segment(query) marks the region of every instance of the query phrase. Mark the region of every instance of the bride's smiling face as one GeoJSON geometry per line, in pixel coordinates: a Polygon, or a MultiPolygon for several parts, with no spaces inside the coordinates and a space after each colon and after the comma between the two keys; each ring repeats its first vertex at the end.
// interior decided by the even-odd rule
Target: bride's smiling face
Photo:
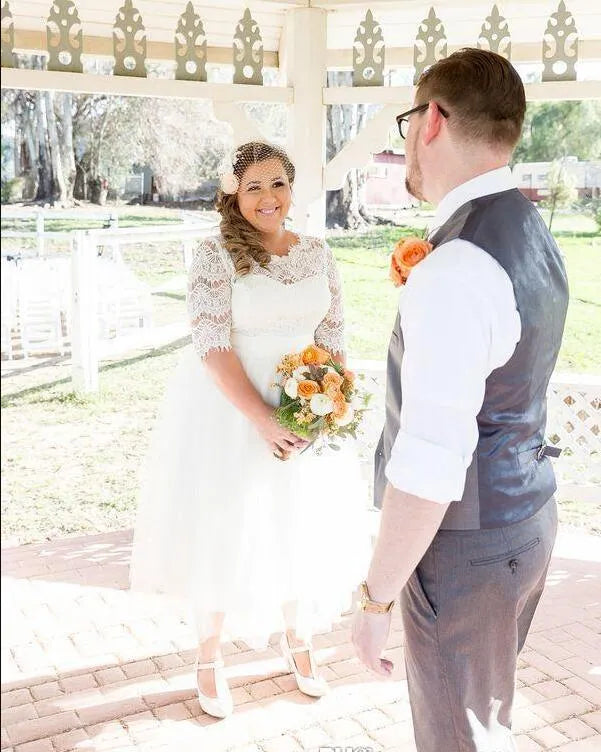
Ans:
{"type": "Polygon", "coordinates": [[[282,162],[275,157],[249,166],[242,176],[237,196],[240,213],[255,228],[264,233],[272,233],[277,231],[282,225],[288,213],[291,201],[291,187],[282,162]]]}

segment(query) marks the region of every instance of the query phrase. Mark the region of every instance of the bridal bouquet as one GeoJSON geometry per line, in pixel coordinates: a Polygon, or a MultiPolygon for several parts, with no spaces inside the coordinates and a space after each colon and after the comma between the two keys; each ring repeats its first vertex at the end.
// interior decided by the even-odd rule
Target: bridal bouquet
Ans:
{"type": "Polygon", "coordinates": [[[355,374],[334,361],[329,352],[315,345],[309,345],[300,353],[290,353],[285,355],[277,366],[278,384],[281,388],[280,406],[276,410],[276,417],[280,424],[299,436],[315,443],[318,453],[326,445],[335,450],[341,449],[335,442],[335,438],[356,437],[356,431],[372,395],[357,387],[355,374]]]}

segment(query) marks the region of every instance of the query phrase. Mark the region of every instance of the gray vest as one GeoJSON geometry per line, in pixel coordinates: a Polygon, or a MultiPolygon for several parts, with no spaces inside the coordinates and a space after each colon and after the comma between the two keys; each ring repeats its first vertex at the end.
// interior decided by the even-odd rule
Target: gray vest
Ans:
{"type": "MultiPolygon", "coordinates": [[[[521,322],[521,337],[512,356],[506,364],[490,373],[486,381],[483,404],[477,418],[479,437],[472,461],[468,469],[463,497],[450,505],[440,529],[477,529],[503,527],[531,517],[550,499],[556,488],[554,473],[544,443],[546,420],[546,393],[561,343],[568,301],[567,280],[559,249],[536,209],[516,188],[472,200],[460,207],[431,239],[434,247],[458,238],[471,242],[489,253],[506,271],[512,283],[521,322]]],[[[399,428],[402,398],[401,383],[401,365],[404,349],[400,317],[398,313],[388,351],[385,426],[376,451],[375,464],[374,504],[380,508],[386,483],[385,470],[399,428]]]]}

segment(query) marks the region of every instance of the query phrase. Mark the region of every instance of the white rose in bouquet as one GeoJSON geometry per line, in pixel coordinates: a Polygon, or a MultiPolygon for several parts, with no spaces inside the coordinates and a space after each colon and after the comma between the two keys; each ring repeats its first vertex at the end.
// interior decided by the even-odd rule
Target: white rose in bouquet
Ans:
{"type": "Polygon", "coordinates": [[[334,407],[333,401],[325,394],[316,394],[311,397],[310,404],[310,408],[312,413],[318,416],[324,416],[332,412],[334,407]]]}
{"type": "Polygon", "coordinates": [[[284,390],[287,396],[295,400],[298,396],[298,381],[294,378],[288,378],[284,385],[284,390]]]}
{"type": "Polygon", "coordinates": [[[310,371],[308,366],[304,365],[296,368],[292,373],[292,377],[299,381],[307,379],[310,375],[310,371]]]}

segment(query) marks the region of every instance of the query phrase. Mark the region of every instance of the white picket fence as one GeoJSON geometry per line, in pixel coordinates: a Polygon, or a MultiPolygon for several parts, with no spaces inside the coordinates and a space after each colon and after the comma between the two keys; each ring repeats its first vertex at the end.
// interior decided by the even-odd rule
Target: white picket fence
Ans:
{"type": "Polygon", "coordinates": [[[112,244],[149,243],[176,241],[182,246],[184,268],[189,266],[195,241],[215,232],[215,223],[191,223],[135,228],[110,229],[98,231],[79,231],[75,232],[72,256],[72,319],[73,323],[72,352],[72,373],[74,389],[78,392],[92,392],[98,390],[98,317],[94,314],[98,306],[99,289],[94,282],[97,276],[98,257],[96,249],[100,246],[106,247],[112,244]]]}
{"type": "MultiPolygon", "coordinates": [[[[70,350],[72,354],[74,387],[78,391],[95,391],[97,387],[98,355],[98,340],[121,337],[151,325],[151,289],[139,280],[123,261],[121,250],[122,245],[177,241],[181,244],[183,268],[190,266],[194,240],[215,231],[214,219],[183,217],[181,223],[119,229],[116,215],[104,213],[70,214],[66,212],[52,213],[52,218],[103,219],[108,223],[106,229],[65,232],[49,232],[44,229],[44,213],[38,212],[36,232],[2,231],[2,237],[20,249],[2,251],[2,301],[1,334],[3,356],[11,360],[17,352],[24,357],[34,354],[63,354],[70,350]],[[50,243],[58,241],[71,248],[70,256],[48,255],[47,250],[50,243]]],[[[10,216],[23,216],[17,212],[10,216]]]]}

